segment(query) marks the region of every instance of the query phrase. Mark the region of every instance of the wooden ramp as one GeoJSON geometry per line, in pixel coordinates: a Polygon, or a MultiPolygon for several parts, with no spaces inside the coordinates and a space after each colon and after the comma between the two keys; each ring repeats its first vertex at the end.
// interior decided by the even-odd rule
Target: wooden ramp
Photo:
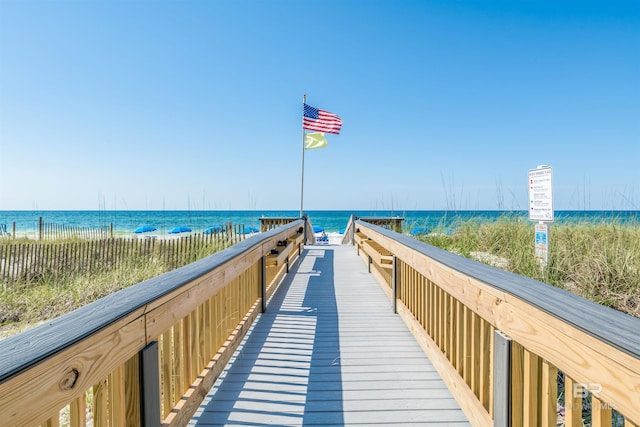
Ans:
{"type": "Polygon", "coordinates": [[[271,300],[266,313],[260,316],[223,373],[205,399],[189,425],[196,426],[226,425],[230,426],[269,425],[292,426],[319,425],[411,425],[458,426],[469,425],[465,416],[428,359],[399,317],[393,314],[391,304],[352,246],[307,246],[300,261],[271,300]]]}

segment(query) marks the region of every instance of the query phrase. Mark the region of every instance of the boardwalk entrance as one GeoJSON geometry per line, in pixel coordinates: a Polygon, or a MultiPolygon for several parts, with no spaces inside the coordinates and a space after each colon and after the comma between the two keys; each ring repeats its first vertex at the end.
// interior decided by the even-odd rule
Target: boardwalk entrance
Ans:
{"type": "Polygon", "coordinates": [[[307,246],[300,261],[273,297],[266,312],[261,315],[200,407],[190,424],[195,426],[224,425],[281,425],[292,426],[315,425],[468,425],[467,419],[434,368],[400,318],[393,314],[391,304],[377,282],[369,273],[352,246],[307,246]]]}

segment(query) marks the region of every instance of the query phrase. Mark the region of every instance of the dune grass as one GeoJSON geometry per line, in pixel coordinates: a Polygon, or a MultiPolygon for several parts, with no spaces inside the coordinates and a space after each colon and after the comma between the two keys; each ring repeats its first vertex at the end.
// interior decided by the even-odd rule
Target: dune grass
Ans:
{"type": "MultiPolygon", "coordinates": [[[[166,257],[159,253],[152,253],[147,256],[133,256],[123,263],[114,268],[102,268],[92,273],[80,272],[71,272],[64,274],[38,276],[27,281],[21,281],[0,285],[0,328],[13,330],[5,333],[0,332],[0,338],[30,327],[40,322],[52,319],[122,289],[172,270],[172,266],[168,265],[166,257]]],[[[219,251],[230,245],[230,242],[217,241],[200,249],[190,258],[200,259],[219,251]]]]}
{"type": "Polygon", "coordinates": [[[472,259],[478,252],[487,253],[506,260],[506,270],[556,286],[578,295],[640,318],[640,224],[610,221],[597,223],[582,222],[572,223],[552,223],[549,228],[549,239],[550,245],[548,266],[543,269],[536,262],[534,255],[534,224],[516,217],[505,216],[496,221],[472,220],[456,224],[454,233],[444,233],[444,228],[428,235],[417,237],[422,241],[472,259]]]}

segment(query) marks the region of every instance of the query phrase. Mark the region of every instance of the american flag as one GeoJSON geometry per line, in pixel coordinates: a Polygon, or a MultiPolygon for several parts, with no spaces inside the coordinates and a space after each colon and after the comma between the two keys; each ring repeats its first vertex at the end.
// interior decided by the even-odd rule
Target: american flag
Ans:
{"type": "Polygon", "coordinates": [[[335,134],[339,134],[342,126],[342,120],[335,114],[309,106],[310,105],[304,104],[303,129],[335,134]]]}

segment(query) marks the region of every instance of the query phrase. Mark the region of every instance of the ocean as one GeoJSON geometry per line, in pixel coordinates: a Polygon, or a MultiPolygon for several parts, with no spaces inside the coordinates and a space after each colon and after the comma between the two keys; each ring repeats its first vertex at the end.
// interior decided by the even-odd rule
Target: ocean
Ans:
{"type": "MultiPolygon", "coordinates": [[[[44,222],[71,226],[92,228],[108,226],[112,224],[116,235],[132,234],[135,229],[143,225],[150,225],[158,229],[153,233],[164,234],[176,226],[188,226],[195,232],[201,232],[208,227],[223,226],[229,222],[247,227],[260,228],[260,217],[299,217],[299,211],[291,210],[278,211],[270,210],[215,211],[199,210],[163,211],[153,210],[130,211],[126,210],[111,211],[107,210],[65,211],[0,211],[0,227],[5,226],[10,233],[15,222],[17,236],[34,235],[38,228],[39,218],[42,217],[44,222]]],[[[378,210],[374,211],[306,211],[313,225],[324,228],[327,233],[338,233],[346,226],[351,215],[354,214],[359,217],[403,217],[405,229],[410,230],[417,227],[434,228],[451,228],[461,221],[475,220],[484,221],[492,221],[505,216],[513,217],[519,220],[528,221],[527,211],[418,211],[414,210],[400,211],[378,210]]],[[[555,222],[599,222],[640,223],[640,211],[555,211],[555,222]]]]}

